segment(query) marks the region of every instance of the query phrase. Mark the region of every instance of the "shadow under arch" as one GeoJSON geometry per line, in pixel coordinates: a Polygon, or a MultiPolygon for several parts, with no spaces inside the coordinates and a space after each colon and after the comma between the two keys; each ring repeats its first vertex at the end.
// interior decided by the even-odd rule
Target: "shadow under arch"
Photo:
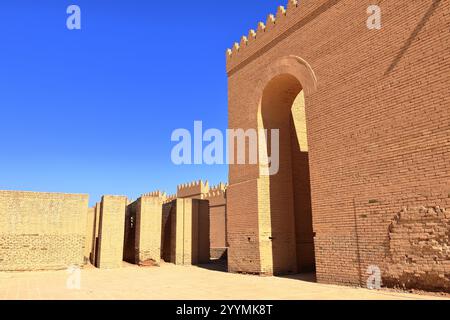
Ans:
{"type": "MultiPolygon", "coordinates": [[[[305,97],[317,91],[317,79],[310,65],[301,58],[294,56],[288,56],[275,61],[264,73],[261,81],[258,86],[261,98],[258,114],[258,123],[259,129],[269,130],[266,146],[269,154],[275,141],[271,141],[270,130],[279,130],[278,150],[279,150],[278,172],[270,176],[263,176],[260,170],[260,177],[267,191],[261,201],[265,206],[260,213],[261,254],[269,271],[275,275],[295,274],[315,271],[315,260],[312,218],[311,191],[306,120],[306,110],[305,97]]],[[[273,158],[273,154],[266,155],[273,158]]]]}

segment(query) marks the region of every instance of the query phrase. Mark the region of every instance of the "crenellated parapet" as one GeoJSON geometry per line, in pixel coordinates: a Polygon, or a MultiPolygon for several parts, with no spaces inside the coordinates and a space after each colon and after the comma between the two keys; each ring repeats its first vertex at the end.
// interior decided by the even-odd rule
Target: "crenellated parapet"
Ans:
{"type": "Polygon", "coordinates": [[[226,204],[226,191],[227,185],[222,183],[210,189],[209,193],[204,194],[202,199],[207,200],[210,202],[210,206],[212,207],[223,206],[226,204]]]}
{"type": "Polygon", "coordinates": [[[180,198],[194,198],[201,199],[203,195],[208,193],[210,189],[209,188],[209,183],[208,181],[204,182],[201,180],[193,182],[179,185],[177,188],[177,197],[180,198]]]}
{"type": "Polygon", "coordinates": [[[208,200],[210,200],[214,198],[225,198],[225,196],[227,185],[223,183],[221,183],[218,185],[210,188],[209,192],[203,195],[203,199],[208,200]]]}
{"type": "Polygon", "coordinates": [[[159,191],[156,191],[148,193],[142,195],[142,197],[157,198],[165,200],[167,197],[166,193],[158,190],[159,191]]]}
{"type": "Polygon", "coordinates": [[[175,194],[171,195],[168,195],[164,201],[164,204],[170,203],[177,199],[177,195],[175,194]]]}
{"type": "Polygon", "coordinates": [[[239,42],[235,42],[231,48],[226,50],[226,55],[227,71],[229,74],[241,63],[259,50],[264,46],[269,44],[273,38],[275,38],[286,31],[294,20],[290,18],[299,15],[301,5],[298,0],[288,0],[287,7],[281,6],[278,7],[276,14],[269,14],[265,22],[259,22],[256,28],[249,31],[248,35],[242,36],[239,42]]]}

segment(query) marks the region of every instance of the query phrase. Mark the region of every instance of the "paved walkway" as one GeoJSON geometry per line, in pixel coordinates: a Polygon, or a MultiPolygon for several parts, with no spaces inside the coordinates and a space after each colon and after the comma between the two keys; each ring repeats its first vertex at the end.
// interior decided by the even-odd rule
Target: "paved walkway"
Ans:
{"type": "Polygon", "coordinates": [[[20,273],[0,273],[0,299],[65,299],[88,299],[125,300],[129,299],[148,300],[174,299],[179,300],[206,299],[243,300],[290,300],[363,299],[371,300],[378,299],[436,299],[436,297],[430,297],[401,293],[361,289],[319,284],[303,280],[283,278],[260,277],[225,273],[198,267],[183,267],[166,264],[161,267],[143,268],[124,264],[124,268],[113,270],[100,270],[90,267],[81,271],[81,290],[69,290],[66,285],[68,276],[67,271],[20,273]]]}

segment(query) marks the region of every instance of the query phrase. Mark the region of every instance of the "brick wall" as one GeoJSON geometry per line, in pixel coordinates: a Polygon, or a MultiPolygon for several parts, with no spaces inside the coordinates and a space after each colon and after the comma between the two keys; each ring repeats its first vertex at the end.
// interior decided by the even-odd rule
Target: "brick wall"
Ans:
{"type": "Polygon", "coordinates": [[[139,200],[138,200],[127,206],[125,218],[124,237],[124,242],[123,257],[124,261],[134,264],[137,264],[138,262],[136,259],[136,218],[139,205],[139,200]]]}
{"type": "Polygon", "coordinates": [[[143,196],[138,201],[138,208],[136,214],[136,239],[135,254],[136,258],[135,260],[137,264],[154,264],[159,265],[161,260],[161,243],[162,211],[162,198],[143,196]]]}
{"type": "MultiPolygon", "coordinates": [[[[294,74],[301,84],[305,98],[313,225],[318,282],[357,285],[365,285],[367,264],[380,265],[382,273],[389,277],[389,269],[382,258],[389,255],[389,228],[393,218],[404,207],[436,207],[440,201],[434,195],[444,190],[442,194],[448,194],[450,175],[450,110],[449,75],[450,41],[450,3],[446,1],[427,0],[419,1],[383,1],[380,5],[382,12],[382,30],[367,30],[367,8],[374,1],[330,0],[303,0],[296,7],[291,1],[286,15],[280,9],[275,23],[270,22],[256,32],[256,38],[250,37],[232,50],[232,55],[227,57],[227,71],[229,79],[229,128],[260,128],[260,102],[267,84],[278,74],[294,74]],[[390,202],[390,209],[381,217],[370,209],[369,201],[374,199],[390,202]],[[361,197],[368,201],[365,205],[360,204],[361,197]],[[295,62],[293,56],[300,57],[302,62],[295,62]],[[371,221],[371,225],[364,225],[365,221],[371,221]]],[[[273,267],[270,257],[273,253],[271,242],[266,239],[272,233],[265,226],[270,218],[270,188],[259,175],[258,166],[232,166],[230,168],[230,185],[227,192],[228,209],[229,269],[236,272],[270,273],[273,267]]],[[[434,260],[428,257],[426,264],[434,264],[434,260]]]]}
{"type": "Polygon", "coordinates": [[[178,199],[165,204],[163,211],[163,224],[162,245],[163,251],[162,256],[165,262],[171,262],[178,265],[195,265],[209,262],[210,258],[209,215],[209,201],[193,199],[178,199]]]}
{"type": "Polygon", "coordinates": [[[82,195],[5,191],[0,191],[0,271],[24,271],[65,269],[73,265],[82,266],[84,262],[84,257],[88,203],[88,195],[82,195]]]}
{"type": "Polygon", "coordinates": [[[166,262],[171,262],[175,261],[175,240],[176,232],[175,234],[176,218],[176,200],[171,200],[163,204],[162,218],[161,231],[161,258],[166,262]]]}
{"type": "Polygon", "coordinates": [[[90,260],[93,265],[98,265],[98,260],[97,262],[98,253],[97,255],[98,250],[99,232],[100,219],[101,203],[97,203],[94,207],[95,213],[94,225],[94,229],[92,247],[91,258],[90,260]]]}
{"type": "Polygon", "coordinates": [[[210,221],[210,242],[211,250],[210,255],[212,259],[218,259],[226,257],[227,246],[226,227],[227,223],[226,214],[226,197],[225,192],[226,186],[222,184],[217,187],[212,188],[208,194],[204,195],[203,199],[209,201],[210,221]]]}
{"type": "Polygon", "coordinates": [[[124,241],[124,232],[126,209],[129,200],[125,197],[119,196],[103,196],[101,204],[98,241],[97,262],[97,267],[102,269],[119,268],[122,266],[124,241]]]}
{"type": "Polygon", "coordinates": [[[94,249],[94,243],[95,225],[96,221],[95,220],[95,207],[88,209],[87,216],[86,230],[85,235],[86,233],[85,246],[85,252],[84,254],[86,264],[90,261],[92,253],[94,249]]]}
{"type": "Polygon", "coordinates": [[[209,208],[210,215],[209,219],[210,227],[209,225],[210,243],[210,257],[213,259],[225,258],[227,250],[226,227],[227,222],[226,217],[226,199],[225,197],[226,185],[222,183],[210,187],[208,181],[205,182],[199,181],[178,185],[176,198],[184,199],[185,198],[208,200],[210,205],[209,208]]]}

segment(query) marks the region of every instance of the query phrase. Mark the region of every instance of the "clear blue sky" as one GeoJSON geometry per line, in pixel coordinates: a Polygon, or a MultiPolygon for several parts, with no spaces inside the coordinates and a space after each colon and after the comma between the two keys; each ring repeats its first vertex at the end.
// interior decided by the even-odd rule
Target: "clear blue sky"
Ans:
{"type": "Polygon", "coordinates": [[[135,198],[142,193],[160,189],[175,193],[176,184],[201,179],[216,183],[227,180],[227,166],[174,166],[169,158],[174,144],[170,139],[173,130],[179,128],[192,128],[194,120],[202,120],[205,127],[225,130],[227,126],[227,82],[225,70],[225,49],[237,41],[261,20],[265,21],[268,13],[275,13],[277,5],[285,5],[284,0],[237,0],[225,1],[209,0],[173,1],[135,0],[16,0],[0,2],[0,156],[0,189],[77,193],[89,193],[92,204],[104,194],[119,194],[135,198]],[[69,31],[66,27],[66,8],[72,4],[79,5],[82,11],[82,31],[69,31]]]}

